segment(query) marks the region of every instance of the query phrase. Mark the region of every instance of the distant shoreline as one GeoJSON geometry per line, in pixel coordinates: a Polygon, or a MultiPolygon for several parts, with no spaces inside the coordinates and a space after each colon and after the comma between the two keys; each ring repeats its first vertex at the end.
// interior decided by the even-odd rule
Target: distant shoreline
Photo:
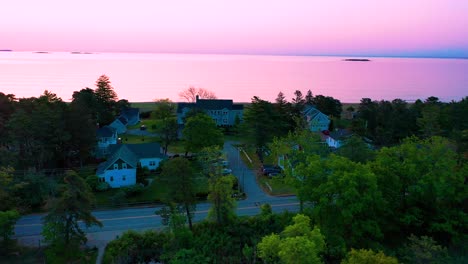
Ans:
{"type": "Polygon", "coordinates": [[[343,59],[343,61],[359,62],[368,62],[372,60],[368,59],[363,59],[353,58],[349,58],[347,59],[343,59]]]}

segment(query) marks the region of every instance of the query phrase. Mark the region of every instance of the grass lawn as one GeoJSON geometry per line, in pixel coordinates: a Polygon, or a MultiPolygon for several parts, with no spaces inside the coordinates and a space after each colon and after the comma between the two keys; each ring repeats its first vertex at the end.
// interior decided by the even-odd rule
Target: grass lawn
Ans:
{"type": "MultiPolygon", "coordinates": [[[[159,180],[156,176],[152,183],[149,186],[145,187],[143,192],[137,195],[125,198],[121,205],[125,205],[143,203],[159,203],[166,196],[169,189],[167,182],[159,180]]],[[[121,189],[110,189],[103,192],[95,192],[96,203],[96,207],[110,207],[117,206],[112,203],[111,198],[118,193],[121,189]]],[[[197,177],[197,193],[208,193],[208,183],[206,177],[197,177]]]]}
{"type": "Polygon", "coordinates": [[[147,129],[148,132],[152,133],[156,133],[156,131],[153,127],[157,122],[156,120],[148,118],[149,119],[141,119],[141,121],[137,124],[132,126],[128,126],[127,129],[140,129],[141,125],[145,125],[147,129]]]}
{"type": "Polygon", "coordinates": [[[126,134],[122,134],[118,136],[122,139],[122,143],[127,144],[133,144],[150,143],[159,142],[159,138],[157,137],[142,136],[126,134]]]}
{"type": "Polygon", "coordinates": [[[180,154],[185,154],[185,147],[184,145],[185,141],[183,140],[178,140],[174,142],[173,142],[169,145],[168,150],[169,153],[180,154]]]}
{"type": "Polygon", "coordinates": [[[262,188],[269,193],[269,194],[278,196],[285,195],[294,195],[295,193],[295,189],[291,186],[288,185],[282,177],[275,177],[271,178],[271,179],[265,176],[260,176],[259,178],[259,182],[262,188]]]}

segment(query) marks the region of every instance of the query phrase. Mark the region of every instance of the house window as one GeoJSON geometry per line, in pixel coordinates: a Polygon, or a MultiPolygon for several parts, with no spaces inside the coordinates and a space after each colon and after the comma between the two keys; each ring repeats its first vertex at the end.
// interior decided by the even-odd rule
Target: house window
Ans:
{"type": "Polygon", "coordinates": [[[127,169],[127,164],[126,163],[122,163],[122,169],[127,169]]]}
{"type": "Polygon", "coordinates": [[[116,164],[118,163],[114,164],[114,170],[118,170],[118,164],[116,164]]]}
{"type": "Polygon", "coordinates": [[[149,164],[149,166],[155,166],[156,164],[156,162],[154,161],[150,161],[149,164]]]}
{"type": "Polygon", "coordinates": [[[111,182],[113,182],[113,176],[111,176],[110,179],[111,182]]]}
{"type": "Polygon", "coordinates": [[[227,122],[228,124],[227,119],[223,119],[223,123],[227,124],[227,122]]]}
{"type": "Polygon", "coordinates": [[[126,180],[126,176],[124,174],[122,177],[123,182],[124,181],[126,180]]]}

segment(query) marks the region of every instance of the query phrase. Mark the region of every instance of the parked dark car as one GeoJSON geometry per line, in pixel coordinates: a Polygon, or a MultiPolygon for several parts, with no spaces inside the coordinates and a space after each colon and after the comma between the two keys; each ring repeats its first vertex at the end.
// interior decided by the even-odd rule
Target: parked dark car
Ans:
{"type": "Polygon", "coordinates": [[[282,169],[278,166],[274,165],[263,165],[261,169],[263,175],[268,176],[275,176],[282,173],[282,169]]]}

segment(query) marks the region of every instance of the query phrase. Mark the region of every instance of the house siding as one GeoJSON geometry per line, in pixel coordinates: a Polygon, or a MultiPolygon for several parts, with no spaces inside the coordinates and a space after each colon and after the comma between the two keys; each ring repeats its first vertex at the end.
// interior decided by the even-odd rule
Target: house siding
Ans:
{"type": "Polygon", "coordinates": [[[104,172],[104,175],[100,175],[97,177],[101,178],[104,178],[105,182],[109,184],[111,188],[117,188],[134,185],[136,184],[136,170],[132,168],[133,169],[121,169],[115,170],[111,169],[104,172]]]}
{"type": "Polygon", "coordinates": [[[141,167],[145,167],[151,170],[156,170],[159,166],[159,165],[162,160],[163,159],[157,158],[142,158],[141,160],[140,158],[140,163],[141,167]],[[154,162],[154,165],[150,165],[151,162],[154,162]]]}

